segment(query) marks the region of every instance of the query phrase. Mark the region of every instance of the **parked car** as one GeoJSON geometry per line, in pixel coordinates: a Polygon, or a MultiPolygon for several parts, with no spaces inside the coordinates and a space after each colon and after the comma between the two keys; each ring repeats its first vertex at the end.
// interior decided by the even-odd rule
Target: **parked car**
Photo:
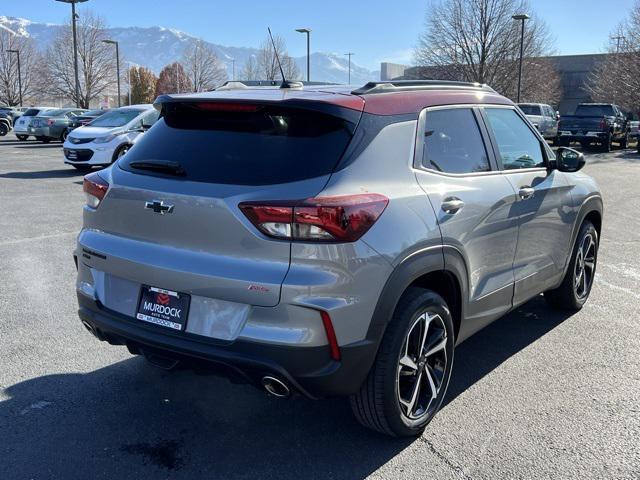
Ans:
{"type": "Polygon", "coordinates": [[[57,140],[64,142],[67,136],[67,128],[72,120],[78,115],[80,115],[87,111],[86,109],[70,108],[60,108],[62,109],[49,110],[39,114],[31,120],[29,127],[29,133],[34,136],[36,140],[48,143],[53,140],[57,140]]]}
{"type": "Polygon", "coordinates": [[[23,114],[23,111],[16,107],[0,106],[0,113],[4,113],[8,114],[11,118],[12,119],[12,123],[14,123],[17,118],[23,114]]]}
{"type": "Polygon", "coordinates": [[[13,127],[13,121],[11,116],[9,113],[0,111],[0,137],[5,136],[10,132],[13,127]]]}
{"type": "Polygon", "coordinates": [[[586,303],[594,279],[603,204],[594,180],[579,171],[584,164],[582,153],[563,147],[554,152],[515,105],[488,87],[453,81],[372,82],[356,90],[329,86],[291,90],[243,88],[181,96],[164,95],[155,100],[162,118],[115,165],[83,177],[87,202],[75,253],[79,315],[86,328],[99,339],[122,345],[162,367],[198,364],[246,380],[281,398],[295,391],[310,397],[349,396],[355,416],[365,426],[393,436],[419,435],[440,407],[448,386],[456,345],[501,316],[542,293],[552,306],[576,311],[586,303]]]}
{"type": "Polygon", "coordinates": [[[96,118],[108,112],[108,109],[98,109],[94,110],[90,110],[80,115],[75,116],[70,122],[67,129],[68,133],[78,127],[86,125],[92,121],[96,118]]]}
{"type": "Polygon", "coordinates": [[[581,144],[584,149],[594,143],[601,145],[604,151],[611,151],[613,142],[618,142],[621,148],[627,148],[629,137],[628,124],[627,118],[617,105],[601,103],[582,103],[577,106],[574,115],[562,115],[558,126],[559,134],[559,144],[565,146],[575,141],[581,144]]]}
{"type": "Polygon", "coordinates": [[[546,104],[534,103],[519,103],[518,106],[531,122],[538,130],[546,140],[551,140],[555,141],[558,134],[558,123],[559,115],[552,107],[546,104]]]}
{"type": "Polygon", "coordinates": [[[45,113],[47,111],[55,109],[48,107],[33,107],[27,109],[16,121],[14,127],[14,132],[19,141],[26,141],[31,134],[29,131],[30,124],[32,119],[41,113],[45,113]]]}
{"type": "Polygon", "coordinates": [[[63,145],[64,149],[65,163],[72,165],[79,170],[87,170],[95,166],[106,166],[125,154],[136,141],[138,137],[152,126],[158,118],[159,112],[150,104],[136,105],[114,109],[95,119],[86,125],[71,131],[63,145]]]}

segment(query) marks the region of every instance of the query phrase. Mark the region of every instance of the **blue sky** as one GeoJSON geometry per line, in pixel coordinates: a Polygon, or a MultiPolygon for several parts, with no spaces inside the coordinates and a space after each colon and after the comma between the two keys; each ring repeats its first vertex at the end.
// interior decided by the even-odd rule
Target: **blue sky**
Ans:
{"type": "MultiPolygon", "coordinates": [[[[111,26],[161,26],[178,29],[218,44],[237,46],[257,46],[265,36],[267,26],[285,37],[291,55],[300,56],[306,54],[305,37],[293,30],[299,27],[312,27],[312,50],[338,53],[355,52],[354,62],[371,69],[378,69],[380,61],[410,62],[412,50],[424,25],[427,0],[370,0],[366,1],[334,0],[311,1],[297,0],[260,1],[178,0],[89,0],[85,5],[104,17],[111,26]]],[[[556,48],[560,54],[592,53],[602,51],[612,30],[632,7],[634,0],[530,0],[533,10],[546,21],[556,40],[556,48]]],[[[61,23],[68,18],[70,6],[51,0],[0,0],[0,15],[23,17],[38,22],[61,23]]]]}

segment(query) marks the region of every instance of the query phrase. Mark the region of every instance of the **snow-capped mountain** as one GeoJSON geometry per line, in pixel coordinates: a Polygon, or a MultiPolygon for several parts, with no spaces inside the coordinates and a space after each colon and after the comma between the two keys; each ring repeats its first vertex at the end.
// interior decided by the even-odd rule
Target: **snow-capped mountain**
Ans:
{"type": "MultiPolygon", "coordinates": [[[[183,53],[197,38],[179,30],[157,26],[158,27],[118,27],[108,28],[106,34],[110,38],[118,41],[121,55],[121,61],[145,66],[157,73],[166,65],[180,59],[183,53]]],[[[335,83],[346,83],[348,76],[348,59],[343,55],[328,53],[311,53],[311,80],[335,83]]],[[[37,23],[21,18],[0,16],[0,25],[10,29],[19,35],[31,37],[39,49],[44,50],[61,28],[59,24],[37,23]]],[[[229,78],[232,77],[233,60],[235,60],[236,78],[240,78],[242,70],[247,60],[253,55],[257,55],[258,48],[225,46],[206,42],[214,48],[219,58],[226,63],[229,78]]],[[[379,72],[374,72],[351,62],[351,84],[363,84],[368,81],[379,79],[379,72]]],[[[302,76],[306,75],[306,57],[294,57],[302,76]]]]}

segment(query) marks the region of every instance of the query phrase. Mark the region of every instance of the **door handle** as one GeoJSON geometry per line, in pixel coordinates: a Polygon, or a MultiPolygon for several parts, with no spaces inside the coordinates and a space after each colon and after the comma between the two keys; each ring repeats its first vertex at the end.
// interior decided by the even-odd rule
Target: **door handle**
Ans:
{"type": "Polygon", "coordinates": [[[530,198],[534,196],[535,192],[535,189],[531,187],[525,186],[520,188],[518,193],[521,200],[525,200],[530,198]]]}
{"type": "Polygon", "coordinates": [[[441,205],[441,209],[448,214],[454,214],[458,212],[464,206],[464,202],[460,199],[456,197],[449,197],[444,200],[441,205]]]}

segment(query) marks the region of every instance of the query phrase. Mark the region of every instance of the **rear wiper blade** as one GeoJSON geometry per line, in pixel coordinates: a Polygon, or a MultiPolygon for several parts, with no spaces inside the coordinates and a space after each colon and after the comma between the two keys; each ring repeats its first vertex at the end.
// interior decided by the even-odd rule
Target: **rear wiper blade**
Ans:
{"type": "Polygon", "coordinates": [[[177,162],[172,161],[150,160],[148,161],[134,161],[129,163],[130,167],[142,170],[156,171],[161,173],[165,173],[178,176],[182,176],[186,175],[186,172],[182,166],[177,162]]]}

